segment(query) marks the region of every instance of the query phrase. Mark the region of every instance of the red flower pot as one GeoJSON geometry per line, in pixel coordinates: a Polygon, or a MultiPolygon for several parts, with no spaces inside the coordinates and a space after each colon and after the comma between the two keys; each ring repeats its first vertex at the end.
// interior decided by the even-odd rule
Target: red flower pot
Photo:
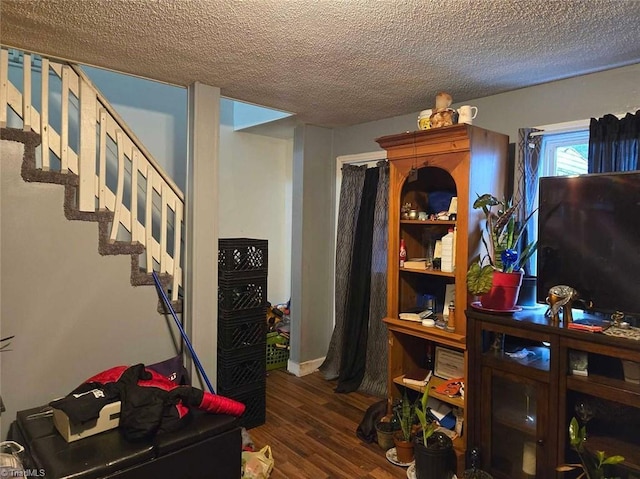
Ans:
{"type": "Polygon", "coordinates": [[[513,310],[517,300],[523,276],[523,271],[508,273],[498,271],[494,271],[493,276],[492,287],[490,291],[480,297],[480,303],[483,308],[501,311],[508,311],[513,310]]]}

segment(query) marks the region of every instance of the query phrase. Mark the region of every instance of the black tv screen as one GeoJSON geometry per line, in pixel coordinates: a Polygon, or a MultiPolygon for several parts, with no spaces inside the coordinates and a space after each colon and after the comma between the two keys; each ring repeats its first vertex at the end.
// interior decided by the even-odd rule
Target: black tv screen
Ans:
{"type": "Polygon", "coordinates": [[[550,287],[561,284],[568,285],[577,290],[582,300],[592,304],[592,310],[603,312],[620,311],[636,315],[640,313],[640,171],[627,173],[597,174],[568,177],[545,177],[540,179],[539,200],[537,275],[537,300],[544,303],[550,287]]]}

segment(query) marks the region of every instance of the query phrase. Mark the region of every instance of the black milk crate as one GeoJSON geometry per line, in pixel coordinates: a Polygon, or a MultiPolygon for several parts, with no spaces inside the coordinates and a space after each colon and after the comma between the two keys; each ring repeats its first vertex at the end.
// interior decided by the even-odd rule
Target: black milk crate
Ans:
{"type": "Polygon", "coordinates": [[[225,351],[218,349],[217,380],[218,389],[222,391],[228,391],[235,388],[252,386],[257,387],[265,384],[266,378],[266,356],[265,358],[266,344],[264,340],[261,344],[231,351],[225,351]]]}
{"type": "Polygon", "coordinates": [[[265,275],[264,277],[254,277],[246,278],[242,277],[236,278],[219,278],[218,287],[218,308],[224,312],[239,311],[258,308],[265,308],[267,301],[267,279],[265,275]]]}
{"type": "Polygon", "coordinates": [[[266,305],[257,308],[241,310],[237,311],[227,311],[219,309],[218,312],[218,322],[224,322],[222,323],[232,322],[236,322],[242,320],[247,321],[258,317],[259,315],[266,323],[266,311],[267,313],[266,305]]]}
{"type": "Polygon", "coordinates": [[[227,239],[219,239],[218,265],[221,276],[227,276],[239,273],[267,274],[268,268],[268,240],[253,239],[245,238],[229,238],[227,239]]]}
{"type": "Polygon", "coordinates": [[[244,404],[246,408],[244,413],[240,418],[240,426],[250,429],[264,424],[266,420],[266,385],[264,382],[262,386],[238,388],[228,391],[219,390],[219,394],[231,398],[244,404]]]}
{"type": "Polygon", "coordinates": [[[258,309],[252,314],[220,314],[218,318],[218,347],[225,351],[235,350],[258,345],[266,345],[267,322],[264,309],[258,309]]]}

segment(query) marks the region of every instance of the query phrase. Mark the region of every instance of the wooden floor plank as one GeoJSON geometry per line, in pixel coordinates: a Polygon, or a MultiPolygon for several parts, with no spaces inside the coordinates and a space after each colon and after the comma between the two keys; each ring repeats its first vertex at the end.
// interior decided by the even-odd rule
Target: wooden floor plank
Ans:
{"type": "Polygon", "coordinates": [[[319,372],[299,378],[280,370],[270,372],[267,382],[267,420],[265,425],[249,430],[257,449],[265,445],[271,446],[276,465],[270,479],[395,479],[406,478],[406,469],[395,466],[387,461],[384,452],[375,444],[367,444],[358,439],[355,432],[367,408],[381,399],[361,393],[341,394],[334,393],[336,381],[326,381],[319,372]]]}

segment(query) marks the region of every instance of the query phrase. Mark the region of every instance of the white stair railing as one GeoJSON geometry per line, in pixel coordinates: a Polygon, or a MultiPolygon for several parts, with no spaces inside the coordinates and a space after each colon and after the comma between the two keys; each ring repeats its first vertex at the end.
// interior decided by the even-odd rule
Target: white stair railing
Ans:
{"type": "Polygon", "coordinates": [[[0,128],[15,123],[15,118],[21,120],[23,130],[40,134],[42,139],[39,166],[43,171],[58,171],[63,174],[71,173],[78,176],[78,209],[83,212],[109,211],[113,213],[109,242],[128,241],[143,244],[146,260],[141,265],[149,274],[153,271],[172,275],[171,300],[176,301],[182,285],[182,244],[184,209],[184,195],[81,69],[77,66],[2,47],[0,51],[0,128]]]}

